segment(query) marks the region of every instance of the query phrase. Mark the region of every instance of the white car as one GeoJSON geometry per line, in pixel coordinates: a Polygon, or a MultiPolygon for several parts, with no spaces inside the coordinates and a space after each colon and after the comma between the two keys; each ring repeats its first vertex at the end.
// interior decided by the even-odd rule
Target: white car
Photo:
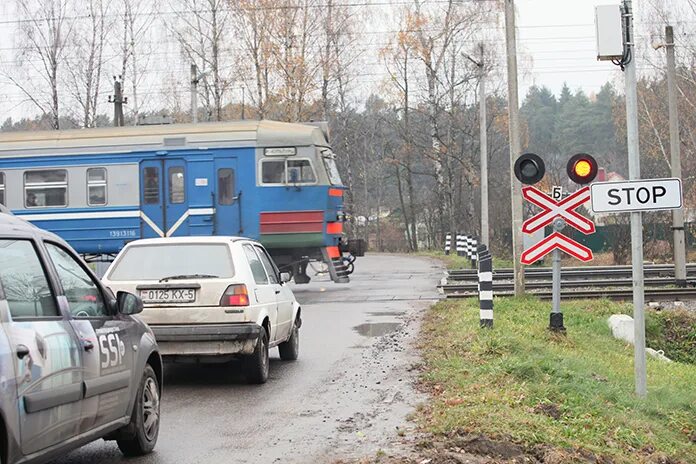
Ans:
{"type": "Polygon", "coordinates": [[[102,282],[114,292],[127,291],[140,296],[144,304],[141,318],[151,326],[159,345],[160,352],[165,359],[184,362],[225,362],[235,357],[243,356],[248,378],[255,383],[265,383],[268,375],[268,349],[277,346],[282,360],[296,360],[299,352],[299,329],[301,325],[301,308],[287,284],[290,274],[280,272],[262,245],[250,239],[234,237],[183,237],[149,239],[133,241],[122,250],[105,274],[102,282]]]}

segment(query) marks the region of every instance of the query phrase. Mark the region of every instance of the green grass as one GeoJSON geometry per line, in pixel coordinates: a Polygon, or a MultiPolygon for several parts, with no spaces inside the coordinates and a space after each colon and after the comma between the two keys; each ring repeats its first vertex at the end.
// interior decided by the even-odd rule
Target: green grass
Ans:
{"type": "MultiPolygon", "coordinates": [[[[446,268],[451,270],[458,269],[472,269],[471,260],[465,257],[460,257],[455,254],[446,255],[441,251],[422,251],[417,253],[420,255],[438,259],[445,264],[446,268]]],[[[494,269],[507,268],[512,268],[513,266],[512,261],[508,259],[502,259],[494,257],[493,260],[493,265],[494,269]]]]}
{"type": "Polygon", "coordinates": [[[421,410],[419,421],[427,431],[438,434],[461,433],[480,433],[530,446],[545,444],[561,448],[583,449],[620,463],[651,462],[667,456],[680,462],[696,462],[696,365],[648,360],[649,398],[640,401],[634,394],[633,348],[612,338],[606,320],[610,314],[628,311],[628,307],[603,300],[563,303],[567,336],[555,335],[547,330],[550,305],[531,298],[515,299],[496,299],[495,306],[495,327],[491,330],[479,329],[478,301],[474,300],[440,302],[430,311],[423,328],[426,369],[422,379],[434,394],[433,403],[421,410]],[[555,419],[542,410],[558,412],[555,419]]]}
{"type": "Polygon", "coordinates": [[[648,346],[657,350],[663,350],[668,357],[677,361],[696,365],[696,313],[684,310],[652,312],[647,312],[646,325],[646,336],[648,346]]]}

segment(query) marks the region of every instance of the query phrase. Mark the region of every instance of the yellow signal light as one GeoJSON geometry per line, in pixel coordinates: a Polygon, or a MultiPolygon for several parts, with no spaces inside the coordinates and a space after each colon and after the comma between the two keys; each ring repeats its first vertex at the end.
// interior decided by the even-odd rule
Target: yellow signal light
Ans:
{"type": "Polygon", "coordinates": [[[583,159],[577,162],[574,167],[575,172],[579,177],[584,178],[590,174],[592,170],[592,164],[588,161],[583,159]]]}

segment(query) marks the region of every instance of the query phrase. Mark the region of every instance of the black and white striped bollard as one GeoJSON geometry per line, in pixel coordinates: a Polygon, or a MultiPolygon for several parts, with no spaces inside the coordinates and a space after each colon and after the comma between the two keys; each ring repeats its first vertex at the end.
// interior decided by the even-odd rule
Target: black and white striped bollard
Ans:
{"type": "Polygon", "coordinates": [[[493,328],[493,274],[492,257],[485,244],[478,246],[478,268],[480,313],[480,327],[493,328]]]}
{"type": "Polygon", "coordinates": [[[444,251],[445,249],[445,255],[449,255],[451,250],[452,236],[451,234],[447,234],[445,240],[445,246],[444,251]]]}

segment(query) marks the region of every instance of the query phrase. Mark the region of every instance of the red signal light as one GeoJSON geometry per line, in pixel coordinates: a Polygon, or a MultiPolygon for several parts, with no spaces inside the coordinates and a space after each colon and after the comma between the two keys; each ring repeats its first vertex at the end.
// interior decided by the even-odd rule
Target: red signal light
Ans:
{"type": "Polygon", "coordinates": [[[589,154],[577,154],[570,159],[567,165],[567,173],[572,181],[578,184],[587,184],[593,181],[597,175],[598,171],[598,165],[596,160],[589,154]]]}

